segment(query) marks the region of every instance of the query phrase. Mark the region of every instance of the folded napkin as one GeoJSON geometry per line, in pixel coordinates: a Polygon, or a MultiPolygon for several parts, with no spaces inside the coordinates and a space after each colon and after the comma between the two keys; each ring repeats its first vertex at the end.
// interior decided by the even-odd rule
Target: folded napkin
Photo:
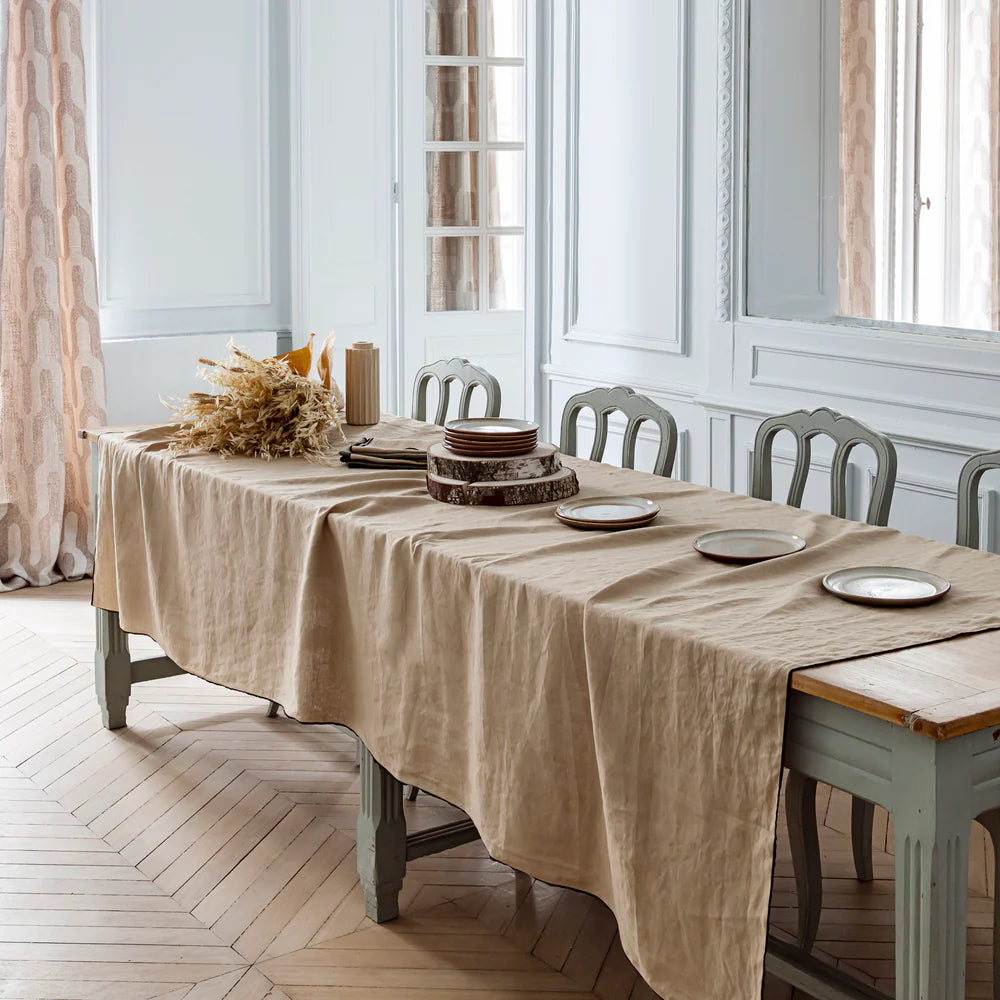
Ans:
{"type": "Polygon", "coordinates": [[[352,468],[387,469],[405,469],[426,470],[427,464],[426,452],[420,448],[406,446],[390,439],[377,439],[368,437],[356,442],[340,453],[340,460],[352,468]]]}

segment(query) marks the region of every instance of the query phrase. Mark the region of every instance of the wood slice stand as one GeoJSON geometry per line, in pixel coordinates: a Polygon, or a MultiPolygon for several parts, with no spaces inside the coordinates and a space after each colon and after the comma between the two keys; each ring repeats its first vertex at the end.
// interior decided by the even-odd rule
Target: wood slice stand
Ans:
{"type": "Polygon", "coordinates": [[[561,468],[559,452],[554,444],[540,444],[531,452],[510,458],[464,456],[451,451],[439,442],[427,449],[427,471],[438,477],[466,482],[493,482],[538,479],[558,472],[561,468]]]}
{"type": "Polygon", "coordinates": [[[428,491],[433,498],[443,502],[460,505],[480,505],[503,506],[534,504],[566,499],[578,493],[579,488],[576,475],[572,470],[562,468],[552,474],[531,479],[473,482],[443,477],[427,472],[428,491]]]}

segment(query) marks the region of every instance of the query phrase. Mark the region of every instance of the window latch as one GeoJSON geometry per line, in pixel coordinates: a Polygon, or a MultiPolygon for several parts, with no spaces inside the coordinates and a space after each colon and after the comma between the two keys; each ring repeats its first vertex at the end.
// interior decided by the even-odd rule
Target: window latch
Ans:
{"type": "Polygon", "coordinates": [[[914,216],[918,218],[922,210],[930,210],[931,206],[931,201],[930,197],[922,198],[918,189],[914,194],[914,216]]]}

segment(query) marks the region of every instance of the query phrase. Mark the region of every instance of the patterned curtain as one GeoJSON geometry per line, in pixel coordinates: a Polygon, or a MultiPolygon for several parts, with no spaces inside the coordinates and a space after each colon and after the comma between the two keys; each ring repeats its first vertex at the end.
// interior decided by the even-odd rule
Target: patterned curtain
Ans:
{"type": "Polygon", "coordinates": [[[874,241],[876,106],[876,13],[874,0],[841,0],[841,106],[839,250],[839,313],[847,317],[875,318],[875,245],[874,241]]]}
{"type": "Polygon", "coordinates": [[[5,126],[0,151],[0,190],[2,249],[0,256],[0,591],[89,575],[93,567],[93,547],[89,447],[76,437],[77,428],[105,423],[104,373],[98,322],[95,263],[91,228],[90,179],[86,140],[81,0],[0,0],[0,18],[5,26],[0,111],[5,126]]]}

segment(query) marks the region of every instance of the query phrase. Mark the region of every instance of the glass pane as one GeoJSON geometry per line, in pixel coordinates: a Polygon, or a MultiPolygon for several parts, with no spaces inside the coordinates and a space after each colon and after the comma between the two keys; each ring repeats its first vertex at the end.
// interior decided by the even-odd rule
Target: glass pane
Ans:
{"type": "Polygon", "coordinates": [[[487,55],[497,57],[523,57],[523,0],[487,0],[487,55]]]}
{"type": "Polygon", "coordinates": [[[466,56],[478,56],[477,35],[477,0],[425,0],[425,27],[426,51],[427,55],[466,56]]]}
{"type": "Polygon", "coordinates": [[[489,111],[488,138],[492,141],[523,141],[524,133],[524,121],[523,68],[515,66],[492,66],[488,68],[489,78],[489,111]]]}
{"type": "Polygon", "coordinates": [[[427,220],[427,226],[475,226],[479,224],[478,200],[478,153],[462,151],[458,152],[426,152],[427,220]]]}
{"type": "Polygon", "coordinates": [[[520,310],[524,308],[524,237],[519,235],[490,236],[489,281],[489,308],[499,310],[520,310]]]}
{"type": "Polygon", "coordinates": [[[426,71],[425,128],[425,138],[430,141],[479,141],[478,117],[478,71],[477,67],[455,66],[429,66],[426,71]]]}
{"type": "Polygon", "coordinates": [[[519,227],[524,225],[524,155],[522,151],[506,150],[488,152],[488,224],[492,226],[519,227]]]}
{"type": "Polygon", "coordinates": [[[427,308],[428,312],[479,310],[479,237],[467,236],[434,236],[427,238],[426,278],[427,308]]]}

